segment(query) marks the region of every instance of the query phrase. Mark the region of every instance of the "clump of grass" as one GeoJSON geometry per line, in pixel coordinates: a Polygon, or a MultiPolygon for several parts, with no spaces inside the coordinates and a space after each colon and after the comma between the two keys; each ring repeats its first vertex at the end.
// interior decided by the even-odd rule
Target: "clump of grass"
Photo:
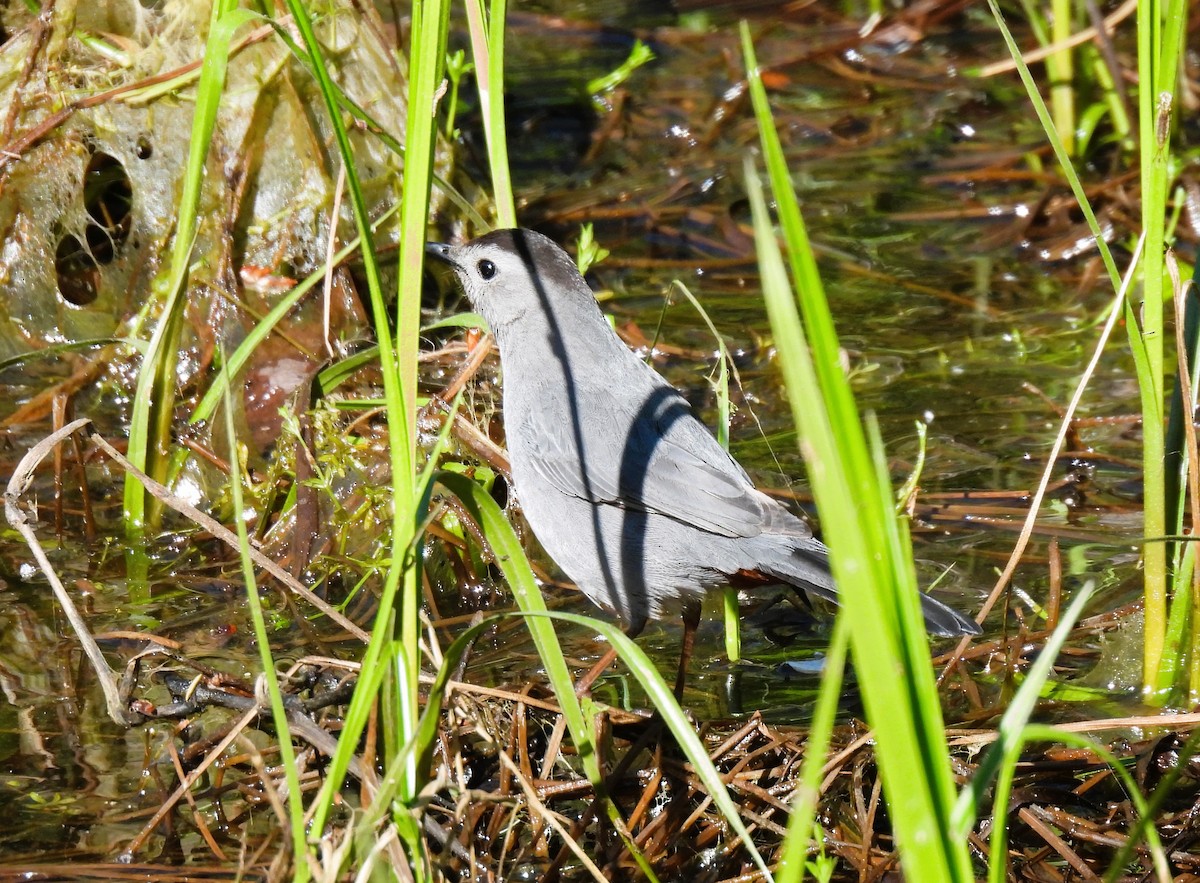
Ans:
{"type": "MultiPolygon", "coordinates": [[[[428,772],[418,766],[414,750],[420,712],[418,692],[420,669],[420,559],[415,550],[428,499],[418,484],[416,464],[417,361],[422,267],[437,130],[433,114],[409,113],[405,143],[405,167],[400,214],[400,287],[397,300],[395,333],[389,323],[389,298],[384,291],[371,231],[371,223],[338,98],[305,6],[298,0],[287,2],[319,85],[346,170],[346,186],[362,248],[363,268],[375,325],[387,416],[392,488],[391,548],[371,640],[363,659],[363,671],[346,714],[345,726],[322,789],[313,804],[312,827],[318,840],[371,711],[378,701],[389,712],[382,742],[383,763],[396,782],[396,808],[391,819],[415,868],[424,865],[421,832],[413,809],[428,772]]],[[[441,0],[432,0],[414,6],[409,55],[409,108],[432,108],[446,53],[449,5],[441,0]]]]}
{"type": "MultiPolygon", "coordinates": [[[[781,366],[842,599],[837,633],[847,633],[868,720],[875,740],[880,773],[902,867],[908,879],[927,881],[973,881],[975,877],[967,841],[994,781],[997,790],[988,878],[1002,881],[1008,872],[1004,834],[1009,790],[1021,750],[1028,741],[1052,737],[1047,729],[1027,725],[1063,641],[1093,593],[1090,585],[1079,590],[1004,714],[997,739],[961,791],[955,784],[921,617],[907,524],[896,512],[878,430],[870,414],[861,423],[839,359],[838,342],[811,247],[758,71],[748,26],[742,23],[742,42],[752,101],[788,261],[786,267],[752,158],[746,159],[746,174],[764,293],[781,366]]],[[[811,830],[814,771],[806,768],[785,850],[784,880],[801,880],[811,830]]],[[[828,697],[823,694],[813,750],[822,752],[828,697]]],[[[835,636],[832,677],[837,678],[842,650],[835,636]]],[[[1165,867],[1160,843],[1149,835],[1159,870],[1165,867]]],[[[821,764],[821,753],[805,763],[821,764]]]]}
{"type": "Polygon", "coordinates": [[[789,266],[785,267],[751,157],[745,163],[764,295],[799,438],[830,550],[832,565],[844,613],[868,719],[876,733],[879,764],[902,863],[910,878],[928,881],[972,879],[971,860],[964,838],[954,836],[952,821],[955,792],[936,688],[932,675],[906,526],[896,515],[877,430],[870,420],[865,433],[839,358],[839,347],[819,273],[761,81],[748,26],[743,22],[740,36],[773,197],[787,248],[789,266]],[[804,321],[791,291],[794,280],[804,321]]]}

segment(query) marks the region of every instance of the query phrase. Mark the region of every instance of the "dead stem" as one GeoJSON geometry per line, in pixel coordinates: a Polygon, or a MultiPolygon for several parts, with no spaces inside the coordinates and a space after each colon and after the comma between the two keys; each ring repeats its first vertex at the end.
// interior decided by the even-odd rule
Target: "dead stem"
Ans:
{"type": "MultiPolygon", "coordinates": [[[[122,468],[136,477],[150,494],[171,508],[187,517],[235,550],[241,549],[238,537],[210,516],[173,494],[170,490],[141,471],[98,434],[93,434],[90,439],[122,468]]],[[[248,552],[254,562],[291,591],[308,602],[365,644],[370,641],[370,635],[298,581],[271,559],[250,545],[248,552]]]]}
{"type": "Polygon", "coordinates": [[[67,617],[97,677],[104,695],[109,716],[119,726],[128,726],[135,722],[135,718],[129,714],[114,673],[109,667],[78,609],[62,584],[36,536],[21,500],[22,495],[29,489],[37,468],[45,457],[70,435],[91,423],[89,418],[81,418],[71,422],[39,442],[21,459],[8,483],[4,496],[6,517],[9,523],[26,541],[39,567],[49,582],[56,599],[67,617]]]}

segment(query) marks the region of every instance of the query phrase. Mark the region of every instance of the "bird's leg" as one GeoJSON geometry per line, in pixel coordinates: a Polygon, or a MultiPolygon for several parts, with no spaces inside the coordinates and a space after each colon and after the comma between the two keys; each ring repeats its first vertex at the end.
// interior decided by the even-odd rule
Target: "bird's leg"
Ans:
{"type": "MultiPolygon", "coordinates": [[[[595,665],[581,678],[576,682],[575,691],[577,696],[584,696],[598,678],[617,658],[617,650],[611,646],[595,665]]],[[[625,629],[625,635],[631,639],[636,638],[644,628],[647,619],[643,617],[625,629]]]]}
{"type": "Polygon", "coordinates": [[[681,702],[688,668],[694,645],[695,635],[701,616],[701,606],[695,602],[687,602],[683,608],[682,615],[684,629],[681,647],[679,665],[673,692],[677,702],[681,702]]]}
{"type": "Polygon", "coordinates": [[[617,652],[614,647],[610,647],[592,668],[587,671],[576,683],[575,688],[576,695],[582,697],[588,692],[593,684],[602,673],[616,660],[617,652]]]}
{"type": "MultiPolygon", "coordinates": [[[[685,602],[682,610],[683,632],[678,669],[673,691],[676,702],[682,704],[682,698],[686,680],[687,672],[695,641],[695,634],[701,618],[701,605],[694,601],[685,602]]],[[[655,719],[658,723],[658,734],[651,767],[675,781],[675,775],[667,770],[663,763],[664,744],[663,737],[673,741],[674,737],[669,730],[663,730],[664,719],[660,708],[655,713],[655,719]]]]}

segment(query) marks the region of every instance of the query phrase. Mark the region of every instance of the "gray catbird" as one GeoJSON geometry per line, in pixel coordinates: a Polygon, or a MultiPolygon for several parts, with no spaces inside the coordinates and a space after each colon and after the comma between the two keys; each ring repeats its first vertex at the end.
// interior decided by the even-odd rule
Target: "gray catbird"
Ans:
{"type": "MultiPolygon", "coordinates": [[[[530,525],[545,550],[595,604],[619,615],[635,636],[649,619],[682,612],[685,622],[685,653],[706,592],[719,587],[774,583],[790,585],[822,598],[837,601],[826,548],[801,520],[755,488],[746,473],[693,414],[686,400],[663,378],[625,346],[606,320],[572,259],[549,238],[527,229],[498,230],[458,246],[429,244],[429,255],[450,265],[474,308],[487,320],[498,344],[503,374],[503,417],[516,493],[530,525]]],[[[924,594],[920,599],[929,632],[954,637],[980,633],[976,623],[924,594]]]]}

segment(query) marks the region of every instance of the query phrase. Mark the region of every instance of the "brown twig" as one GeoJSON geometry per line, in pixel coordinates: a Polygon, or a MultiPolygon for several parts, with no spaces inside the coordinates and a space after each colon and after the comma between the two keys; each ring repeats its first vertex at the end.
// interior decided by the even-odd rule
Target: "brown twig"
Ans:
{"type": "Polygon", "coordinates": [[[142,847],[158,825],[187,793],[192,786],[238,737],[241,732],[259,715],[260,709],[256,706],[245,713],[230,730],[226,735],[182,781],[123,852],[118,861],[129,861],[133,854],[142,847]]]}
{"type": "MultiPolygon", "coordinates": [[[[237,534],[229,530],[210,516],[170,492],[168,488],[154,480],[135,466],[97,433],[90,437],[112,460],[139,480],[151,495],[176,511],[184,515],[237,551],[241,548],[237,534]]],[[[364,643],[370,642],[370,635],[356,624],[300,583],[279,565],[251,545],[246,551],[255,563],[290,590],[308,602],[364,643]]]]}

